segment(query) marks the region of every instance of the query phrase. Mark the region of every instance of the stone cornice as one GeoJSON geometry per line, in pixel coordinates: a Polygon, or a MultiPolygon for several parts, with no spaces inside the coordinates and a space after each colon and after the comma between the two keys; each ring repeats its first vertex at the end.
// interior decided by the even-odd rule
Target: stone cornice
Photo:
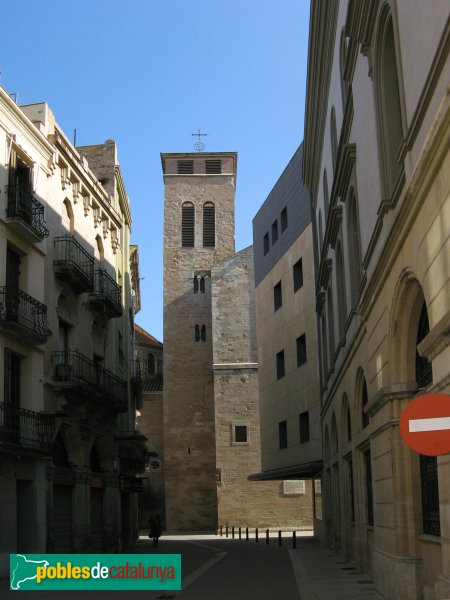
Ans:
{"type": "Polygon", "coordinates": [[[418,346],[417,349],[420,355],[425,357],[431,361],[439,355],[446,347],[450,345],[450,309],[439,322],[434,326],[430,332],[418,346]]]}
{"type": "Polygon", "coordinates": [[[0,126],[5,130],[7,134],[13,136],[19,133],[25,136],[29,143],[35,147],[37,151],[42,153],[49,161],[53,154],[54,150],[52,145],[43,134],[38,129],[29,118],[15,102],[11,98],[4,88],[0,86],[0,100],[4,106],[8,111],[8,116],[16,130],[12,131],[6,124],[0,121],[0,126]]]}
{"type": "Polygon", "coordinates": [[[93,195],[100,205],[105,214],[113,221],[117,228],[121,228],[123,223],[120,216],[111,204],[111,199],[101,184],[89,168],[87,163],[70,143],[62,132],[55,127],[55,134],[48,137],[56,149],[56,160],[60,167],[67,168],[67,172],[64,176],[65,185],[70,184],[75,174],[80,182],[83,196],[93,195]]]}
{"type": "Polygon", "coordinates": [[[365,45],[370,43],[380,0],[350,0],[348,8],[344,31],[346,36],[354,39],[359,43],[365,45]]]}
{"type": "Polygon", "coordinates": [[[345,201],[351,177],[356,160],[356,144],[349,144],[345,143],[339,157],[340,159],[338,163],[339,168],[337,170],[335,180],[333,185],[334,195],[341,198],[345,201]]]}
{"type": "Polygon", "coordinates": [[[334,206],[331,210],[329,230],[329,242],[332,249],[335,249],[341,225],[343,218],[343,213],[342,206],[334,206]]]}

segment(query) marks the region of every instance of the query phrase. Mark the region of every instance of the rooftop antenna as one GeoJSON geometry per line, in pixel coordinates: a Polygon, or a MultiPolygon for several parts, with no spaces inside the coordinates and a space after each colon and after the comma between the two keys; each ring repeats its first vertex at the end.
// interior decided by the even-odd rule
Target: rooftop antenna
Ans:
{"type": "Polygon", "coordinates": [[[195,136],[199,137],[197,141],[194,145],[194,147],[197,152],[201,152],[205,149],[205,145],[201,140],[201,136],[206,136],[209,134],[201,133],[199,128],[198,128],[197,133],[193,133],[190,135],[195,136]]]}

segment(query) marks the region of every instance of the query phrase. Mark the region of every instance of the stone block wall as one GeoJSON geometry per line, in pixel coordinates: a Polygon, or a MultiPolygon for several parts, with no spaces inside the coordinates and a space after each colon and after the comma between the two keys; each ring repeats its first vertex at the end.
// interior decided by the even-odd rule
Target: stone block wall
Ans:
{"type": "Polygon", "coordinates": [[[234,198],[235,184],[234,173],[213,176],[176,174],[176,162],[180,155],[163,155],[165,184],[164,253],[164,456],[167,529],[175,530],[214,530],[217,525],[217,509],[214,400],[212,372],[211,305],[211,287],[208,275],[214,264],[234,253],[234,198]],[[193,202],[195,209],[195,246],[191,248],[181,246],[181,224],[182,204],[186,201],[193,202]],[[203,247],[202,230],[202,209],[205,202],[215,203],[216,234],[214,247],[203,247]],[[207,277],[205,293],[194,294],[193,277],[199,270],[207,277]],[[206,341],[195,341],[195,325],[206,326],[206,341]]]}

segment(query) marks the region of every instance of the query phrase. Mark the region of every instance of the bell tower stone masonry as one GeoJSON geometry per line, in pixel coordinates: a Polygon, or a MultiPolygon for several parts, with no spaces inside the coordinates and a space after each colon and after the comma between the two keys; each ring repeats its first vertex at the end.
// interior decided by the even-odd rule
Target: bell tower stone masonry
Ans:
{"type": "Polygon", "coordinates": [[[214,397],[211,292],[211,270],[216,263],[224,261],[234,255],[234,211],[237,153],[200,153],[161,154],[164,182],[164,454],[166,507],[166,525],[168,530],[204,530],[216,528],[218,519],[214,397]]]}

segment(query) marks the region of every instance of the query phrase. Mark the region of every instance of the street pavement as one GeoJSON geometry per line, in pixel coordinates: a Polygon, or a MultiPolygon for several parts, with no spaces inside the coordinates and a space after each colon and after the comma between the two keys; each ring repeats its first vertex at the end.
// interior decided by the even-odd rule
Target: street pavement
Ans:
{"type": "Polygon", "coordinates": [[[182,554],[183,591],[69,591],[9,592],[9,581],[0,581],[0,599],[13,594],[25,595],[26,600],[40,600],[64,598],[90,600],[120,600],[132,597],[136,600],[207,600],[382,600],[382,596],[377,593],[370,578],[349,563],[322,546],[311,537],[297,537],[297,549],[292,549],[292,538],[283,538],[281,548],[276,537],[271,537],[269,545],[261,534],[257,545],[253,534],[249,541],[234,539],[212,535],[163,535],[158,548],[154,548],[148,537],[141,536],[133,552],[137,554],[182,554]]]}

